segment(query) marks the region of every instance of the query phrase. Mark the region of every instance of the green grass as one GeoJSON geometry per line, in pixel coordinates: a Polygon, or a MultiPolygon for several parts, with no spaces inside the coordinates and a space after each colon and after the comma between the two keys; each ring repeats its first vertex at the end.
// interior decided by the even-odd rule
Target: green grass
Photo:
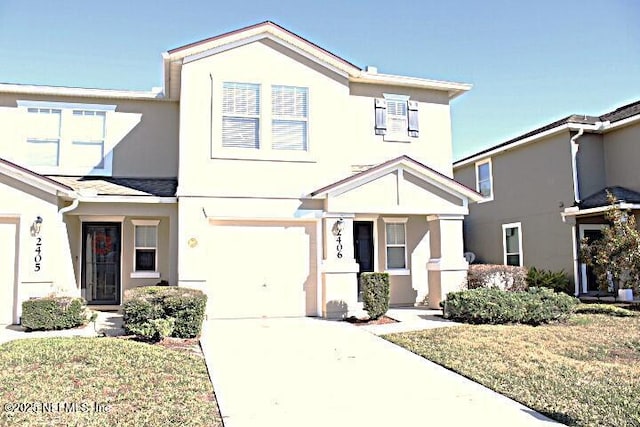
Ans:
{"type": "Polygon", "coordinates": [[[222,426],[212,388],[203,358],[196,354],[123,339],[111,338],[44,338],[19,340],[0,345],[0,405],[0,425],[49,426],[53,425],[94,426],[222,426]],[[5,404],[34,404],[27,409],[39,411],[24,413],[6,410],[5,404]],[[108,412],[94,412],[94,402],[106,405],[108,412]],[[51,412],[43,413],[39,402],[53,404],[51,412]],[[76,410],[65,411],[64,403],[69,408],[73,403],[77,404],[76,410]]]}
{"type": "Polygon", "coordinates": [[[640,317],[615,317],[598,314],[579,314],[571,318],[568,323],[534,327],[521,325],[471,325],[389,335],[385,338],[422,356],[461,374],[565,424],[579,426],[640,426],[640,317]]]}

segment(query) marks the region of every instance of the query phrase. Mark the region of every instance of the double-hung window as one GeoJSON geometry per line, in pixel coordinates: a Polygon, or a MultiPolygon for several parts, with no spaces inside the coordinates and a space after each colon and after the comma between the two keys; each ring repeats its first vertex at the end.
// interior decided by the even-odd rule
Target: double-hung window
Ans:
{"type": "Polygon", "coordinates": [[[87,167],[103,169],[104,165],[105,122],[106,115],[105,111],[77,110],[73,110],[70,119],[70,124],[69,129],[72,147],[70,151],[71,158],[68,163],[77,167],[87,167]]]}
{"type": "Polygon", "coordinates": [[[406,218],[384,218],[385,226],[386,261],[386,269],[390,270],[407,269],[406,233],[406,218]]]}
{"type": "Polygon", "coordinates": [[[260,149],[260,84],[225,82],[223,88],[222,143],[223,147],[229,148],[260,149]]]}
{"type": "Polygon", "coordinates": [[[134,271],[131,276],[135,278],[155,278],[160,277],[158,270],[158,228],[159,220],[132,220],[134,227],[134,271]]]}
{"type": "Polygon", "coordinates": [[[382,135],[385,141],[410,142],[412,138],[419,137],[418,102],[408,98],[410,96],[394,94],[384,94],[384,99],[380,98],[375,99],[375,134],[382,135]]]}
{"type": "Polygon", "coordinates": [[[408,127],[408,116],[407,101],[402,99],[392,98],[386,100],[387,106],[387,129],[390,135],[399,135],[406,136],[408,127]]]}
{"type": "Polygon", "coordinates": [[[272,90],[272,148],[278,150],[287,150],[308,151],[308,89],[303,87],[273,85],[272,90]]]}
{"type": "Polygon", "coordinates": [[[503,243],[503,247],[504,255],[503,253],[504,264],[514,266],[523,266],[522,247],[522,234],[521,223],[502,224],[503,243]]]}
{"type": "Polygon", "coordinates": [[[475,166],[476,170],[476,190],[486,198],[490,200],[493,198],[492,167],[491,159],[487,159],[479,162],[476,162],[475,166]]]}
{"type": "Polygon", "coordinates": [[[30,125],[27,138],[27,162],[33,166],[59,166],[60,148],[61,118],[61,110],[52,108],[34,108],[27,108],[30,119],[30,125]]]}

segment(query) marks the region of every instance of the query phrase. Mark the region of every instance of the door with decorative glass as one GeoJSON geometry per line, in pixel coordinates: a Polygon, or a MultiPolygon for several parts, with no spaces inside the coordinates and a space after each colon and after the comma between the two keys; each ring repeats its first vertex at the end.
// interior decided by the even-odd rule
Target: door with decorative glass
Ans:
{"type": "Polygon", "coordinates": [[[121,259],[121,223],[88,223],[84,222],[82,228],[83,242],[81,284],[82,296],[87,300],[88,304],[103,305],[116,305],[120,304],[121,275],[120,271],[121,259]]]}

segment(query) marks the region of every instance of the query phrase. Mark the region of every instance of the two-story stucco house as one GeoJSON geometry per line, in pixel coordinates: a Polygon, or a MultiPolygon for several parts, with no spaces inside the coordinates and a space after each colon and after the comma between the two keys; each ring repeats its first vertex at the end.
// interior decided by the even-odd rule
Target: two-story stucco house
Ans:
{"type": "Polygon", "coordinates": [[[470,85],[379,73],[372,66],[364,70],[273,23],[266,22],[171,50],[163,54],[164,84],[162,90],[147,92],[0,85],[0,158],[0,194],[4,195],[0,211],[0,238],[13,242],[0,259],[0,289],[3,293],[0,322],[18,322],[22,299],[56,290],[83,295],[92,304],[112,309],[122,303],[123,290],[164,280],[170,284],[203,289],[209,296],[209,317],[314,316],[339,317],[360,311],[358,273],[368,271],[387,271],[391,276],[391,304],[414,305],[428,298],[430,306],[437,306],[445,292],[460,285],[468,267],[463,255],[462,224],[470,203],[483,199],[477,192],[453,180],[450,111],[450,100],[470,89],[470,85]]]}
{"type": "Polygon", "coordinates": [[[567,272],[574,284],[576,296],[598,290],[595,278],[588,267],[579,261],[579,242],[583,238],[597,239],[605,222],[603,213],[608,207],[607,190],[617,197],[623,208],[632,209],[637,216],[640,205],[640,178],[637,165],[640,158],[640,100],[597,117],[581,115],[572,115],[508,141],[454,162],[454,175],[457,180],[476,189],[485,196],[483,201],[472,206],[469,215],[465,220],[465,249],[474,252],[480,262],[527,266],[567,272]]]}

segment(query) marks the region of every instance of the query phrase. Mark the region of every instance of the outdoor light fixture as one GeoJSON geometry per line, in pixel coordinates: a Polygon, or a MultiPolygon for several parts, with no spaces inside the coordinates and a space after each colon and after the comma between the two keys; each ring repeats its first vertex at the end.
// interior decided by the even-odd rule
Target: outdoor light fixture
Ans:
{"type": "Polygon", "coordinates": [[[40,234],[43,221],[43,219],[41,216],[37,216],[32,225],[32,232],[34,236],[36,236],[40,234]]]}
{"type": "Polygon", "coordinates": [[[341,235],[344,229],[344,222],[343,218],[339,218],[335,223],[333,227],[332,231],[335,236],[337,236],[341,235]]]}

